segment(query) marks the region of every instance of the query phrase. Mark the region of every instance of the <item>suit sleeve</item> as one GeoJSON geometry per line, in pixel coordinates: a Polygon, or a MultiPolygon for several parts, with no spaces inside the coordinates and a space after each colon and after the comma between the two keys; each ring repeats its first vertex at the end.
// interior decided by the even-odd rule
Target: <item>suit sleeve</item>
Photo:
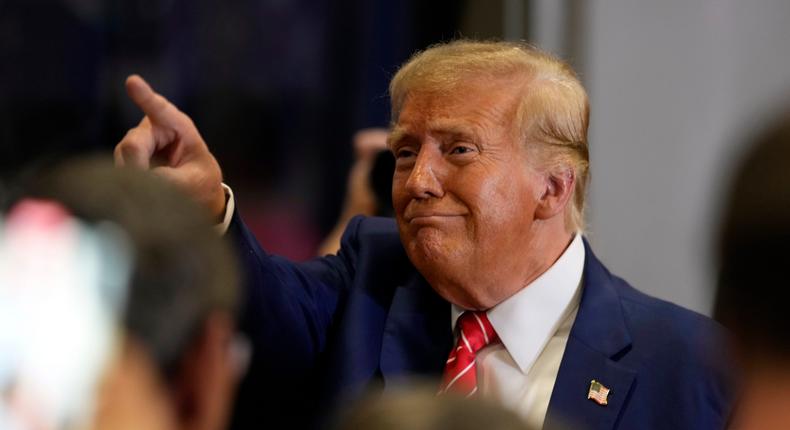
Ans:
{"type": "Polygon", "coordinates": [[[264,421],[274,426],[287,423],[292,428],[308,427],[312,414],[308,412],[317,386],[315,380],[320,374],[321,358],[338,309],[344,302],[354,278],[357,248],[357,232],[363,219],[359,216],[350,222],[343,237],[338,255],[320,258],[304,263],[296,263],[265,253],[235,210],[227,234],[237,252],[244,279],[240,307],[240,329],[250,340],[252,352],[249,368],[239,387],[231,429],[257,428],[264,421]]]}
{"type": "Polygon", "coordinates": [[[270,354],[271,365],[280,370],[300,371],[312,368],[317,356],[324,348],[328,331],[338,306],[345,297],[353,280],[356,256],[356,232],[362,219],[358,217],[351,221],[344,234],[339,255],[319,258],[303,263],[295,263],[281,257],[270,255],[262,248],[235,211],[227,233],[237,251],[244,281],[241,307],[241,328],[250,339],[255,350],[277,351],[270,354]]]}

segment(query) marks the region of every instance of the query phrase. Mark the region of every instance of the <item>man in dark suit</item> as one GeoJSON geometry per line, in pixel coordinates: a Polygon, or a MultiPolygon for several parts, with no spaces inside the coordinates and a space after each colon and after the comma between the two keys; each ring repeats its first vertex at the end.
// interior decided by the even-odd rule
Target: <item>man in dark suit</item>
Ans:
{"type": "Polygon", "coordinates": [[[606,270],[583,238],[583,213],[588,170],[587,130],[589,110],[586,92],[569,66],[549,55],[522,44],[460,41],[427,49],[403,66],[390,85],[394,126],[388,143],[396,159],[392,196],[397,220],[359,217],[349,223],[339,253],[299,265],[267,254],[259,246],[234,209],[231,192],[220,185],[221,172],[191,121],[136,76],[126,81],[130,96],[147,115],[116,147],[117,164],[149,167],[152,157],[165,154],[163,173],[187,187],[226,227],[240,250],[249,281],[244,325],[256,348],[249,376],[242,387],[237,424],[286,417],[293,423],[311,423],[341,399],[355,396],[373,384],[387,388],[408,376],[442,377],[438,391],[500,400],[535,426],[607,429],[722,428],[728,412],[729,398],[726,361],[721,356],[718,326],[704,317],[642,294],[606,270]]]}

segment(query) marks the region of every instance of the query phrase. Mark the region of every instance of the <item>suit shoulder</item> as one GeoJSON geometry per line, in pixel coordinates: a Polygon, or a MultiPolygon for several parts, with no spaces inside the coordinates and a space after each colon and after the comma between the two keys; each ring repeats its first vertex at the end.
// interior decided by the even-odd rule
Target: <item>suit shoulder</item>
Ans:
{"type": "Polygon", "coordinates": [[[652,387],[660,387],[670,381],[679,386],[692,387],[684,394],[697,393],[687,398],[687,402],[698,402],[712,408],[713,413],[722,420],[726,417],[734,394],[732,389],[737,379],[737,373],[731,360],[725,330],[720,324],[708,317],[670,302],[643,293],[616,276],[611,276],[619,295],[625,321],[632,340],[631,350],[622,358],[640,370],[642,385],[652,387]],[[702,394],[704,398],[694,397],[702,394]]]}
{"type": "Polygon", "coordinates": [[[711,334],[722,333],[724,329],[717,322],[706,316],[668,301],[649,295],[633,287],[629,283],[615,275],[611,275],[613,283],[620,296],[622,305],[627,316],[638,321],[644,326],[645,324],[649,327],[653,325],[669,331],[671,333],[683,334],[682,338],[687,339],[689,334],[688,330],[706,332],[711,334]]]}
{"type": "Polygon", "coordinates": [[[625,322],[631,335],[633,344],[633,352],[655,366],[671,364],[682,367],[694,374],[701,375],[719,374],[717,379],[731,372],[730,364],[724,357],[728,356],[725,330],[720,324],[708,317],[670,302],[649,295],[638,290],[619,277],[612,275],[612,281],[619,294],[625,322]]]}
{"type": "Polygon", "coordinates": [[[635,288],[625,280],[611,273],[605,265],[599,260],[590,247],[589,243],[585,241],[586,251],[585,276],[589,277],[589,281],[616,295],[620,305],[625,322],[632,334],[638,337],[642,334],[655,335],[653,342],[658,344],[662,340],[681,342],[696,340],[689,338],[691,334],[698,333],[702,336],[706,336],[723,333],[723,328],[713,320],[701,314],[647,294],[635,288]]]}
{"type": "Polygon", "coordinates": [[[398,234],[397,226],[394,218],[386,217],[373,217],[358,215],[353,218],[350,224],[355,222],[359,223],[359,234],[376,235],[393,236],[397,238],[398,234]]]}
{"type": "Polygon", "coordinates": [[[360,249],[370,250],[375,249],[381,249],[382,251],[399,252],[403,250],[400,240],[396,224],[394,218],[376,217],[368,217],[359,215],[354,217],[349,223],[343,236],[343,241],[348,244],[360,249]]]}
{"type": "Polygon", "coordinates": [[[356,274],[366,276],[372,273],[379,275],[383,273],[395,279],[399,279],[413,272],[413,268],[408,260],[399,236],[395,220],[391,218],[356,216],[349,223],[341,241],[341,253],[348,256],[353,263],[356,274]]]}

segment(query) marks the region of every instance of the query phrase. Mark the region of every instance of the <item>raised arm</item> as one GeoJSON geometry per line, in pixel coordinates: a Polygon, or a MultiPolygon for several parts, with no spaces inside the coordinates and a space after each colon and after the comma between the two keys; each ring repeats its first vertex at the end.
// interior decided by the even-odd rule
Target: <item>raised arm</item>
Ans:
{"type": "MultiPolygon", "coordinates": [[[[232,220],[226,235],[237,251],[241,268],[245,279],[242,297],[240,326],[252,344],[252,355],[249,369],[238,394],[234,421],[238,428],[247,428],[244,424],[255,423],[254,428],[263,422],[277,423],[281,419],[299,416],[307,420],[309,415],[291,409],[316,388],[313,379],[319,359],[326,345],[336,310],[345,297],[354,275],[356,245],[353,233],[344,241],[347,249],[336,255],[299,265],[264,251],[242,221],[238,211],[228,207],[232,220]]],[[[220,167],[191,119],[162,96],[158,94],[139,76],[130,76],[125,83],[128,94],[145,115],[140,124],[131,129],[116,147],[114,155],[117,165],[149,169],[174,182],[205,207],[218,224],[226,213],[226,200],[220,167]]]]}
{"type": "MultiPolygon", "coordinates": [[[[243,298],[245,328],[256,347],[266,346],[277,350],[284,361],[292,366],[294,371],[308,366],[323,347],[327,330],[338,302],[350,281],[349,264],[341,257],[330,258],[320,264],[298,265],[284,259],[267,255],[244,225],[239,214],[234,213],[227,235],[238,251],[242,268],[246,275],[246,293],[243,298]]],[[[129,96],[145,115],[139,124],[130,130],[116,147],[114,154],[117,165],[149,169],[178,185],[207,209],[218,223],[226,213],[226,200],[220,167],[191,119],[161,95],[155,92],[141,77],[134,75],[127,78],[126,87],[129,96]]]]}

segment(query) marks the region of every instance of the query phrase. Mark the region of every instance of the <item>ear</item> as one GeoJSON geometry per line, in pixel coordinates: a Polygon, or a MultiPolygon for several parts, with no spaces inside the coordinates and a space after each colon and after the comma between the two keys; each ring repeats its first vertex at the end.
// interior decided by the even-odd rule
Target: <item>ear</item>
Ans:
{"type": "Polygon", "coordinates": [[[236,330],[231,317],[223,312],[214,312],[205,320],[202,331],[196,337],[181,361],[174,383],[174,393],[179,423],[182,429],[199,430],[218,430],[226,427],[238,377],[230,347],[236,330]]]}
{"type": "Polygon", "coordinates": [[[574,170],[566,166],[560,166],[559,168],[544,172],[545,186],[543,193],[539,199],[535,214],[537,219],[546,220],[565,213],[566,207],[574,192],[576,179],[574,170]]]}

